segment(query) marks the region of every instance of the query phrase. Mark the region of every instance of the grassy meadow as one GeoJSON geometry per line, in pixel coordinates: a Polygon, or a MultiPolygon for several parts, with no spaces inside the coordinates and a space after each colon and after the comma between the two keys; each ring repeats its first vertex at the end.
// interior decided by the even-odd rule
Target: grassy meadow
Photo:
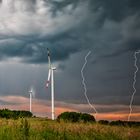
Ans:
{"type": "Polygon", "coordinates": [[[96,123],[73,123],[59,122],[43,119],[35,118],[32,118],[28,119],[16,119],[18,120],[10,119],[0,119],[0,140],[140,140],[140,126],[138,127],[117,126],[103,125],[96,123]]]}

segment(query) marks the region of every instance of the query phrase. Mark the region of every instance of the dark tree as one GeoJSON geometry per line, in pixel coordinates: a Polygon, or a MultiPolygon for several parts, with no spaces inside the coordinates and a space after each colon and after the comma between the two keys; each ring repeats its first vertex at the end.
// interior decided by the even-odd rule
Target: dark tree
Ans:
{"type": "Polygon", "coordinates": [[[94,116],[93,116],[89,114],[84,113],[70,112],[65,112],[61,114],[57,117],[58,122],[59,121],[62,120],[68,122],[95,122],[95,120],[94,116]]]}
{"type": "Polygon", "coordinates": [[[15,119],[23,117],[32,117],[33,115],[31,112],[27,111],[18,111],[14,110],[12,111],[7,109],[3,109],[1,110],[0,111],[0,116],[1,118],[5,118],[10,119],[11,118],[15,119]]]}
{"type": "Polygon", "coordinates": [[[80,118],[80,121],[87,122],[95,122],[95,120],[94,116],[90,115],[91,114],[84,113],[82,114],[81,112],[80,116],[79,120],[80,118]]]}
{"type": "Polygon", "coordinates": [[[105,120],[99,120],[98,123],[106,125],[109,124],[109,121],[105,120]]]}

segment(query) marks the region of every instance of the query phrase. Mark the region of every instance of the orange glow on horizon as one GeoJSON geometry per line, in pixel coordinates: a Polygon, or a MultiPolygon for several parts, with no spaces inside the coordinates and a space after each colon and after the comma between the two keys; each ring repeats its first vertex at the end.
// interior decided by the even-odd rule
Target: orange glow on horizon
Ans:
{"type": "MultiPolygon", "coordinates": [[[[0,100],[6,103],[2,105],[1,105],[0,109],[4,109],[5,108],[13,110],[29,110],[29,98],[24,97],[20,96],[0,96],[0,100]]],[[[51,115],[51,103],[52,102],[39,99],[33,99],[32,106],[32,110],[34,115],[42,117],[50,117],[51,115]]],[[[55,115],[57,116],[62,113],[67,111],[78,112],[85,112],[83,111],[83,107],[86,111],[89,107],[89,106],[85,104],[74,104],[62,102],[56,101],[55,110],[55,115]]],[[[123,106],[118,105],[119,108],[123,108],[123,110],[114,112],[105,113],[101,113],[97,114],[97,120],[127,120],[128,114],[127,110],[125,109],[128,107],[121,105],[123,106]]],[[[138,111],[140,107],[140,106],[137,106],[135,112],[132,113],[131,117],[131,121],[140,121],[140,114],[138,111]]],[[[112,106],[102,105],[97,105],[97,107],[108,109],[112,109],[112,106]]],[[[89,114],[93,115],[95,114],[91,113],[89,114]]],[[[117,104],[115,107],[117,108],[117,104]]],[[[114,109],[114,106],[113,107],[114,109]]]]}

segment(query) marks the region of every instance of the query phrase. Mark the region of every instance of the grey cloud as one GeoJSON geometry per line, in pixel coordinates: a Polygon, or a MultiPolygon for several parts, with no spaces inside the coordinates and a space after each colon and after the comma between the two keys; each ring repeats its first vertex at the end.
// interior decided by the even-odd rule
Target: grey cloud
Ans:
{"type": "Polygon", "coordinates": [[[93,8],[94,11],[102,9],[103,13],[102,11],[102,18],[105,19],[107,18],[108,19],[114,20],[118,22],[122,21],[123,20],[127,17],[131,15],[134,15],[139,13],[140,12],[139,9],[140,2],[136,0],[122,0],[124,1],[120,0],[116,1],[106,0],[107,1],[101,0],[91,0],[91,5],[94,5],[93,8]]]}
{"type": "MultiPolygon", "coordinates": [[[[92,52],[85,70],[85,76],[88,90],[88,94],[92,102],[98,104],[129,104],[129,98],[132,91],[133,73],[135,69],[133,65],[134,64],[133,53],[140,48],[140,40],[139,2],[134,0],[115,1],[107,0],[106,1],[100,0],[91,0],[87,1],[77,0],[53,0],[48,2],[44,0],[42,4],[35,3],[35,1],[30,2],[29,5],[33,4],[38,5],[38,9],[34,7],[29,8],[25,6],[26,12],[15,12],[13,16],[16,19],[9,20],[9,15],[8,10],[3,18],[6,18],[5,22],[0,26],[0,54],[1,60],[9,59],[16,57],[21,58],[21,62],[23,62],[25,66],[22,68],[16,69],[20,64],[14,65],[13,72],[16,71],[13,76],[6,74],[11,72],[2,69],[1,73],[2,79],[0,80],[1,92],[7,94],[12,94],[18,82],[18,87],[17,92],[20,93],[26,89],[32,82],[32,77],[35,77],[36,85],[38,93],[38,98],[46,97],[46,98],[50,99],[50,94],[46,95],[46,91],[44,87],[47,76],[47,64],[45,68],[41,68],[45,65],[38,65],[47,62],[47,55],[46,50],[47,46],[51,50],[52,61],[59,67],[55,74],[57,94],[55,96],[56,99],[79,103],[80,102],[86,103],[81,82],[81,78],[80,71],[83,64],[85,55],[89,49],[92,52]],[[5,75],[9,77],[11,76],[10,81],[3,76],[3,70],[5,75]],[[7,82],[9,87],[7,90],[3,88],[7,82]],[[30,69],[26,72],[26,67],[29,67],[30,69]],[[17,25],[11,24],[16,21],[17,25]],[[31,68],[30,67],[32,64],[36,66],[31,68]],[[14,84],[13,79],[17,77],[14,84]],[[24,63],[33,63],[28,65],[24,63]],[[35,8],[35,11],[31,10],[35,8]],[[19,18],[21,22],[17,19],[19,18]]],[[[139,105],[138,101],[139,97],[137,97],[135,104],[139,105]]],[[[137,80],[139,85],[139,74],[137,80]]]]}
{"type": "MultiPolygon", "coordinates": [[[[0,34],[1,42],[5,42],[7,44],[7,48],[3,43],[0,44],[1,48],[1,53],[5,57],[21,57],[24,59],[23,62],[36,63],[45,62],[46,57],[40,53],[41,47],[39,44],[43,44],[45,49],[46,46],[58,54],[53,60],[62,60],[69,57],[73,53],[79,51],[82,43],[77,40],[70,35],[74,30],[82,21],[86,15],[88,10],[83,1],[79,7],[78,2],[70,1],[65,1],[61,2],[62,7],[64,7],[64,11],[63,11],[54,17],[51,16],[52,13],[51,8],[55,5],[54,2],[44,1],[20,1],[7,1],[2,3],[2,8],[0,13],[5,12],[5,17],[1,16],[0,20],[2,21],[0,25],[0,34]],[[18,44],[12,45],[15,44],[8,41],[12,39],[18,40],[23,43],[16,45],[18,44]],[[65,6],[73,3],[77,3],[74,9],[65,6]],[[29,9],[33,10],[36,6],[35,12],[34,9],[31,14],[29,9]],[[82,12],[86,14],[80,17],[82,12]],[[36,49],[32,49],[34,45],[36,49]],[[34,7],[33,9],[32,4],[34,7]],[[11,10],[13,11],[8,11],[11,10]],[[9,48],[10,45],[10,50],[9,48]]],[[[59,9],[56,6],[55,9],[59,9]]],[[[56,3],[61,3],[57,1],[56,3]]]]}
{"type": "MultiPolygon", "coordinates": [[[[9,38],[15,38],[24,42],[21,48],[19,44],[19,49],[15,46],[11,47],[8,52],[6,47],[1,49],[3,54],[8,57],[14,56],[23,57],[23,62],[35,63],[39,63],[47,61],[45,56],[40,52],[40,45],[38,44],[43,44],[45,49],[46,46],[51,49],[51,51],[57,55],[51,54],[54,56],[54,60],[63,60],[68,58],[74,53],[79,52],[85,49],[96,47],[102,50],[110,47],[110,52],[103,51],[107,54],[102,54],[102,51],[99,55],[99,57],[104,55],[109,57],[113,56],[117,56],[124,52],[131,51],[139,49],[139,31],[138,7],[129,0],[113,2],[111,0],[105,1],[107,2],[101,0],[99,1],[94,0],[85,2],[82,0],[71,1],[67,0],[61,1],[42,1],[42,3],[32,0],[34,1],[21,1],[28,12],[28,9],[33,9],[32,4],[35,8],[36,4],[40,9],[45,14],[37,15],[35,10],[32,14],[34,14],[29,18],[30,13],[21,11],[20,15],[16,14],[17,10],[14,14],[15,18],[21,18],[21,22],[17,23],[17,27],[12,27],[7,24],[3,23],[7,28],[5,28],[5,34],[2,30],[0,37],[9,38]],[[82,10],[83,7],[87,7],[83,11],[83,13],[74,14],[78,8],[82,10]],[[82,15],[85,11],[85,17],[82,21],[77,24],[77,20],[81,19],[82,15]],[[51,18],[53,8],[57,14],[51,18]],[[33,49],[32,46],[36,46],[36,50],[33,49]],[[9,27],[14,31],[10,32],[9,27]],[[50,18],[46,21],[45,18],[50,18]],[[52,25],[48,22],[51,21],[52,25]],[[68,19],[70,22],[66,22],[68,19]],[[40,20],[42,22],[37,22],[40,20]],[[18,27],[19,25],[20,29],[18,27]]],[[[21,3],[17,4],[17,6],[21,7],[21,3]]],[[[9,17],[9,13],[5,15],[9,17]]]]}

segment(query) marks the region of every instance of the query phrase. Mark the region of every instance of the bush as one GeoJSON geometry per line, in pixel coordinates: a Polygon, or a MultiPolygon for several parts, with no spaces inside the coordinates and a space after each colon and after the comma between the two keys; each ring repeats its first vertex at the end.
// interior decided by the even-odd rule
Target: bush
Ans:
{"type": "Polygon", "coordinates": [[[87,122],[95,122],[95,120],[94,116],[90,115],[91,114],[84,113],[82,114],[81,112],[80,116],[79,120],[80,118],[80,121],[87,122]]]}
{"type": "Polygon", "coordinates": [[[123,126],[125,125],[125,122],[120,120],[116,121],[114,121],[110,122],[110,125],[114,125],[123,126]]]}
{"type": "Polygon", "coordinates": [[[60,120],[73,122],[77,122],[80,116],[80,114],[75,112],[65,112],[61,114],[57,117],[57,120],[60,120]]]}
{"type": "Polygon", "coordinates": [[[98,123],[106,125],[109,124],[109,121],[105,120],[101,120],[99,121],[98,122],[98,123]]]}
{"type": "Polygon", "coordinates": [[[8,119],[12,118],[15,119],[23,117],[32,117],[33,115],[31,112],[27,111],[17,111],[13,110],[13,111],[7,109],[4,109],[0,110],[0,118],[4,118],[8,119]]]}
{"type": "Polygon", "coordinates": [[[84,113],[70,112],[65,112],[61,114],[57,117],[57,121],[64,120],[62,121],[71,122],[82,122],[80,121],[85,122],[95,122],[95,120],[94,116],[93,116],[89,114],[84,113]]]}

